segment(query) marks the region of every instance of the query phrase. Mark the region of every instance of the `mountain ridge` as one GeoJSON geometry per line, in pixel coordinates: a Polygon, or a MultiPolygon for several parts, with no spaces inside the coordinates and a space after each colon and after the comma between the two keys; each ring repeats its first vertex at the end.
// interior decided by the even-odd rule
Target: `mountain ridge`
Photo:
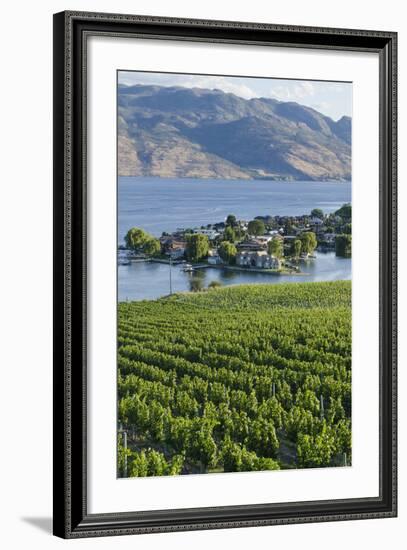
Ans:
{"type": "Polygon", "coordinates": [[[244,99],[232,93],[202,88],[171,87],[148,85],[118,86],[118,171],[120,176],[142,176],[238,179],[318,180],[349,180],[351,176],[351,118],[345,116],[336,121],[311,108],[295,102],[284,102],[269,98],[244,99]]]}

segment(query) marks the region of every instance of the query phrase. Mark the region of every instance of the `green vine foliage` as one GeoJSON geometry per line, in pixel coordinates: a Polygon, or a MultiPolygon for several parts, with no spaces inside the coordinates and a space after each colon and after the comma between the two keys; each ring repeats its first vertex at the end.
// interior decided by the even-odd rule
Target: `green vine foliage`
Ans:
{"type": "Polygon", "coordinates": [[[154,301],[120,303],[118,307],[118,414],[123,430],[127,431],[128,448],[124,449],[120,436],[118,447],[118,474],[141,477],[195,473],[246,471],[339,466],[351,464],[351,283],[344,281],[329,283],[309,283],[266,285],[245,285],[213,289],[209,292],[179,294],[154,301]]]}

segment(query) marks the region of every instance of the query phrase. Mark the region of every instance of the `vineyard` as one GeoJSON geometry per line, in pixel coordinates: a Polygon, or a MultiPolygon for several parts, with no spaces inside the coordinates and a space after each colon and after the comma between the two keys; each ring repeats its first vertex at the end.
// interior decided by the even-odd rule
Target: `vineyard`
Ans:
{"type": "Polygon", "coordinates": [[[143,476],[341,466],[351,464],[351,283],[347,281],[336,282],[265,285],[243,285],[214,289],[203,292],[177,294],[154,301],[120,303],[118,307],[118,419],[120,427],[118,438],[118,476],[143,476]],[[128,439],[125,447],[123,431],[128,439]]]}

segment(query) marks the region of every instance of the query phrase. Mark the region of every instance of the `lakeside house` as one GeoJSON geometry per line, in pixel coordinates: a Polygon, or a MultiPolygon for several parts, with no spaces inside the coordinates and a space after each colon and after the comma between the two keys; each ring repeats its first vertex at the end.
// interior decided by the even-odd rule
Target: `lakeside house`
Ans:
{"type": "MultiPolygon", "coordinates": [[[[254,236],[248,232],[248,221],[235,219],[231,222],[235,230],[234,245],[237,250],[236,265],[241,266],[258,268],[279,269],[285,263],[267,253],[271,241],[276,239],[280,240],[287,259],[293,255],[293,241],[300,239],[308,232],[313,232],[316,236],[319,249],[329,250],[335,248],[335,240],[337,235],[349,231],[349,227],[344,228],[345,222],[341,217],[334,214],[325,215],[320,217],[306,214],[294,216],[273,216],[269,215],[257,216],[255,220],[262,220],[266,226],[262,235],[254,236]]],[[[210,250],[207,261],[210,265],[220,265],[224,263],[220,257],[217,248],[221,242],[232,235],[224,233],[228,225],[224,222],[218,222],[191,229],[177,228],[175,232],[162,234],[160,241],[162,254],[178,260],[185,256],[187,249],[187,242],[191,233],[203,235],[207,238],[210,250]]],[[[308,257],[308,254],[302,254],[301,257],[308,257]]]]}
{"type": "Polygon", "coordinates": [[[171,258],[176,259],[183,257],[186,251],[186,241],[178,234],[174,234],[172,235],[163,236],[159,239],[161,246],[162,250],[164,254],[171,256],[171,258]]]}
{"type": "Polygon", "coordinates": [[[321,218],[314,217],[309,220],[309,226],[313,232],[314,231],[317,234],[321,233],[324,229],[325,229],[323,220],[319,219],[321,218]]]}
{"type": "Polygon", "coordinates": [[[242,251],[260,251],[265,249],[266,245],[261,244],[255,241],[255,240],[252,240],[248,241],[243,241],[237,244],[236,246],[237,250],[242,251]]]}
{"type": "Polygon", "coordinates": [[[268,254],[265,250],[256,251],[242,250],[236,256],[236,264],[241,267],[253,267],[263,269],[281,269],[281,261],[277,258],[273,256],[268,254]]]}
{"type": "Polygon", "coordinates": [[[289,235],[284,237],[284,243],[290,243],[294,242],[294,241],[299,239],[298,235],[289,235]]]}
{"type": "Polygon", "coordinates": [[[336,236],[338,236],[334,233],[325,233],[321,236],[321,240],[326,243],[333,245],[335,245],[336,236]]]}
{"type": "Polygon", "coordinates": [[[221,265],[223,262],[219,255],[217,251],[217,249],[210,249],[208,253],[208,259],[207,257],[208,264],[213,265],[221,265]]]}
{"type": "Polygon", "coordinates": [[[223,264],[223,262],[219,255],[211,255],[213,256],[208,256],[208,258],[207,260],[209,265],[219,265],[223,264]]]}
{"type": "Polygon", "coordinates": [[[334,233],[325,233],[319,235],[319,242],[318,249],[324,251],[330,250],[334,250],[335,248],[337,235],[334,233]]]}
{"type": "Polygon", "coordinates": [[[266,250],[269,242],[274,239],[278,239],[282,241],[285,239],[280,233],[274,233],[276,234],[252,237],[248,240],[242,241],[236,245],[238,250],[246,250],[257,251],[266,250]]]}
{"type": "Polygon", "coordinates": [[[267,245],[273,238],[273,236],[271,235],[265,235],[261,236],[257,236],[252,240],[262,246],[267,246],[267,245]]]}
{"type": "Polygon", "coordinates": [[[168,255],[172,258],[170,259],[180,259],[184,257],[186,250],[186,248],[184,248],[180,247],[170,251],[168,255]]]}

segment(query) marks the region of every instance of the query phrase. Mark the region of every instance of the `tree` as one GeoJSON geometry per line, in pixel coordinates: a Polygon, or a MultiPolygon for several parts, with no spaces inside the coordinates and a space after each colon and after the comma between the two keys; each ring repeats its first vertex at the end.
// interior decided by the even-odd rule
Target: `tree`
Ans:
{"type": "Polygon", "coordinates": [[[343,227],[343,233],[346,234],[351,234],[352,232],[352,224],[350,223],[346,223],[343,227]]]}
{"type": "Polygon", "coordinates": [[[143,252],[148,255],[153,256],[159,255],[161,251],[161,245],[159,240],[155,238],[151,238],[144,244],[143,248],[143,252]]]}
{"type": "Polygon", "coordinates": [[[263,221],[255,219],[255,220],[250,221],[248,225],[248,230],[249,234],[257,236],[263,235],[265,232],[265,225],[263,221]]]}
{"type": "Polygon", "coordinates": [[[221,287],[223,285],[218,281],[214,280],[209,283],[208,288],[210,288],[212,289],[221,287]]]}
{"type": "Polygon", "coordinates": [[[292,244],[291,249],[291,253],[293,257],[297,258],[300,256],[302,249],[302,243],[300,239],[295,239],[292,244]]]}
{"type": "Polygon", "coordinates": [[[158,255],[161,251],[161,246],[160,241],[140,228],[132,227],[127,233],[125,237],[126,246],[130,249],[139,251],[151,256],[158,255]]]}
{"type": "Polygon", "coordinates": [[[231,243],[234,243],[236,239],[236,235],[234,230],[231,226],[227,226],[224,232],[223,236],[225,241],[227,241],[231,243]]]}
{"type": "Polygon", "coordinates": [[[352,208],[350,203],[346,203],[339,209],[335,212],[335,215],[349,221],[351,220],[352,212],[352,208]]]}
{"type": "Polygon", "coordinates": [[[284,254],[283,247],[283,240],[277,237],[274,237],[269,241],[268,246],[268,253],[273,256],[277,258],[282,258],[284,254]]]}
{"type": "Polygon", "coordinates": [[[336,236],[335,241],[335,250],[337,256],[346,257],[351,257],[352,241],[352,235],[348,234],[342,234],[336,236]]]}
{"type": "Polygon", "coordinates": [[[312,254],[312,253],[315,249],[317,245],[317,241],[315,233],[311,232],[303,232],[300,237],[302,246],[302,251],[307,254],[312,254]]]}
{"type": "Polygon", "coordinates": [[[201,234],[192,234],[187,236],[187,243],[186,252],[188,259],[194,261],[198,261],[203,258],[207,256],[209,249],[209,245],[208,236],[201,234]]]}
{"type": "Polygon", "coordinates": [[[324,218],[324,214],[322,210],[318,208],[314,208],[311,212],[311,217],[317,218],[321,220],[324,218]]]}
{"type": "Polygon", "coordinates": [[[198,292],[202,291],[204,286],[202,277],[196,276],[195,276],[191,278],[189,282],[190,290],[192,292],[198,292]]]}
{"type": "Polygon", "coordinates": [[[233,228],[237,226],[237,220],[235,215],[230,214],[230,215],[227,216],[226,222],[226,226],[229,226],[233,228]]]}
{"type": "Polygon", "coordinates": [[[230,263],[234,261],[237,253],[237,250],[235,245],[227,241],[223,241],[219,247],[218,251],[219,255],[222,259],[225,262],[230,263]]]}
{"type": "Polygon", "coordinates": [[[152,237],[147,233],[143,230],[139,228],[133,227],[127,233],[125,237],[126,246],[130,249],[135,250],[141,249],[152,237]]]}

